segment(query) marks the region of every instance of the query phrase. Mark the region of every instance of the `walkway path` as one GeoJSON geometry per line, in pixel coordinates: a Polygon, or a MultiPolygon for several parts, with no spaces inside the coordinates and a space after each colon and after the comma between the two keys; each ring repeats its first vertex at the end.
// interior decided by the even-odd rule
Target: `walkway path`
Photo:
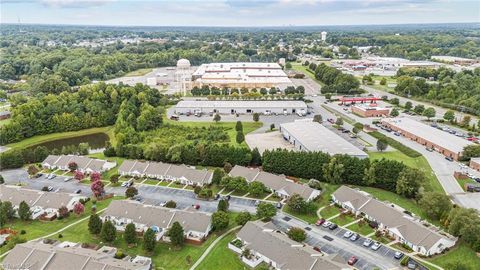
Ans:
{"type": "Polygon", "coordinates": [[[204,252],[201,256],[190,269],[190,270],[194,270],[207,256],[210,252],[220,240],[221,240],[227,235],[235,230],[239,229],[242,226],[236,226],[223,234],[216,239],[212,243],[204,252]]]}

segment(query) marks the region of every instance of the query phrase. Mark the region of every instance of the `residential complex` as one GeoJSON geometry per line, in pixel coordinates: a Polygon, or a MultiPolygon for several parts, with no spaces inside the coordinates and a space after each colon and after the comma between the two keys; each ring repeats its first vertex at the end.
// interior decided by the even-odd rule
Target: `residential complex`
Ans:
{"type": "Polygon", "coordinates": [[[178,165],[159,162],[144,162],[136,160],[125,160],[118,169],[119,174],[124,176],[139,177],[147,177],[161,180],[174,181],[179,181],[183,184],[194,185],[205,185],[211,183],[213,173],[205,169],[201,170],[195,169],[185,165],[178,165]]]}
{"type": "Polygon", "coordinates": [[[297,269],[320,270],[330,270],[351,269],[346,266],[333,261],[329,258],[320,252],[315,251],[312,247],[307,246],[302,243],[296,242],[290,239],[285,235],[277,231],[275,227],[272,223],[265,223],[261,221],[250,221],[238,232],[237,239],[229,243],[228,247],[235,252],[242,255],[242,262],[253,268],[264,262],[275,269],[297,269]],[[243,256],[246,249],[250,251],[248,256],[243,256]]]}
{"type": "Polygon", "coordinates": [[[396,240],[409,246],[414,251],[426,256],[440,253],[446,249],[455,245],[458,239],[438,229],[431,224],[426,224],[421,222],[416,218],[399,209],[398,206],[378,201],[365,192],[359,191],[346,186],[342,186],[332,194],[333,201],[357,216],[361,216],[378,224],[378,229],[385,232],[396,240]]]}
{"type": "Polygon", "coordinates": [[[268,188],[272,191],[278,196],[282,198],[287,198],[295,194],[299,195],[307,201],[312,200],[320,195],[320,191],[303,184],[297,183],[287,179],[284,175],[277,175],[270,173],[262,171],[257,168],[249,168],[237,165],[230,171],[229,175],[235,177],[243,177],[249,182],[257,181],[262,183],[268,188]]]}
{"type": "Polygon", "coordinates": [[[238,63],[218,63],[202,64],[192,75],[193,86],[201,87],[205,85],[212,87],[225,88],[269,88],[273,87],[284,88],[293,84],[280,65],[276,63],[236,62],[238,63]]]}
{"type": "Polygon", "coordinates": [[[307,105],[302,101],[296,101],[292,100],[288,101],[280,100],[276,101],[272,100],[269,101],[241,100],[184,100],[178,103],[175,108],[175,112],[178,114],[212,113],[227,114],[249,114],[256,113],[269,115],[272,114],[294,114],[300,111],[307,111],[307,105]]]}
{"type": "Polygon", "coordinates": [[[327,153],[331,155],[340,154],[344,154],[360,158],[368,158],[368,154],[361,150],[340,136],[319,123],[311,121],[294,121],[296,122],[286,123],[280,125],[280,131],[285,139],[291,143],[297,150],[304,151],[310,151],[315,152],[317,151],[327,153]]]}
{"type": "Polygon", "coordinates": [[[416,142],[434,150],[457,161],[462,155],[463,150],[465,146],[472,145],[473,143],[463,138],[445,132],[410,118],[390,118],[381,120],[381,124],[416,142]]]}
{"type": "Polygon", "coordinates": [[[48,169],[56,169],[66,171],[70,170],[68,165],[73,162],[78,166],[77,170],[88,174],[94,172],[102,172],[107,171],[118,165],[114,162],[110,162],[103,160],[99,159],[95,159],[84,156],[72,155],[49,155],[42,163],[42,167],[48,169]]]}
{"type": "Polygon", "coordinates": [[[362,117],[384,117],[388,116],[390,112],[390,108],[385,108],[363,104],[358,104],[360,105],[355,105],[351,107],[351,109],[352,113],[356,114],[362,117]]]}
{"type": "Polygon", "coordinates": [[[157,241],[160,240],[168,241],[168,238],[165,234],[174,222],[179,222],[183,228],[186,239],[195,242],[201,242],[207,237],[211,229],[211,215],[206,213],[196,211],[180,210],[144,204],[130,200],[114,200],[110,204],[102,215],[103,220],[109,220],[113,222],[118,231],[124,231],[127,224],[133,223],[139,233],[143,233],[149,228],[155,231],[157,241]]]}
{"type": "Polygon", "coordinates": [[[60,192],[46,192],[23,188],[16,186],[0,185],[0,201],[10,201],[16,210],[22,201],[25,201],[30,207],[32,215],[32,219],[36,219],[39,218],[51,220],[58,216],[58,209],[64,205],[69,211],[73,210],[75,204],[80,203],[80,199],[86,199],[86,197],[75,194],[72,194],[60,192]]]}
{"type": "Polygon", "coordinates": [[[82,245],[77,243],[65,242],[60,243],[45,240],[41,241],[18,244],[9,252],[0,264],[2,269],[9,270],[29,269],[56,270],[65,269],[80,270],[151,270],[151,259],[147,257],[137,256],[133,258],[121,259],[116,259],[115,256],[117,249],[112,247],[104,246],[98,250],[82,247],[82,245]]]}

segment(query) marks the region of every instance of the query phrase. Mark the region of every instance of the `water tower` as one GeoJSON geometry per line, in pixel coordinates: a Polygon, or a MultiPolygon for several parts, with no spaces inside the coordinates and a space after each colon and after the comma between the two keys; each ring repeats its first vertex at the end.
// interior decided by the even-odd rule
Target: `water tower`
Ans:
{"type": "Polygon", "coordinates": [[[184,95],[186,95],[187,89],[190,85],[191,81],[191,65],[189,60],[187,59],[179,59],[177,62],[175,74],[175,82],[177,82],[179,87],[180,91],[182,91],[184,95]]]}
{"type": "Polygon", "coordinates": [[[321,39],[324,43],[326,41],[327,33],[328,32],[322,31],[321,34],[321,39]]]}

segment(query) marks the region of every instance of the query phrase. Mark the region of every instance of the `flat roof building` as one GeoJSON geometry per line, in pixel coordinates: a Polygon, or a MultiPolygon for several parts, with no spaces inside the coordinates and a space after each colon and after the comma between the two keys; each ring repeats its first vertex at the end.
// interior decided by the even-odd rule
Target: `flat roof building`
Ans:
{"type": "Polygon", "coordinates": [[[302,101],[293,100],[285,101],[276,101],[272,100],[268,101],[251,101],[243,100],[239,101],[229,100],[214,101],[206,100],[182,100],[176,105],[175,112],[178,114],[196,113],[194,112],[207,113],[232,114],[249,114],[253,113],[268,114],[294,114],[301,110],[307,111],[307,105],[302,101]]]}
{"type": "Polygon", "coordinates": [[[474,64],[479,62],[479,60],[452,56],[431,56],[431,59],[437,61],[454,64],[465,65],[469,65],[474,64]]]}
{"type": "Polygon", "coordinates": [[[442,251],[455,245],[457,238],[439,230],[439,229],[430,224],[425,225],[416,218],[406,214],[393,204],[380,202],[365,192],[353,189],[346,186],[342,186],[332,194],[333,201],[339,204],[344,208],[352,212],[356,215],[361,215],[371,221],[375,221],[378,225],[378,229],[386,231],[391,236],[395,237],[396,240],[407,245],[415,251],[427,256],[443,252],[442,251]]]}
{"type": "Polygon", "coordinates": [[[239,63],[218,63],[202,64],[192,75],[193,86],[201,87],[205,85],[212,87],[225,88],[223,87],[234,88],[266,88],[275,87],[284,88],[293,84],[279,64],[273,63],[237,62],[239,63]]]}
{"type": "Polygon", "coordinates": [[[451,134],[409,118],[389,118],[387,119],[382,119],[381,124],[387,127],[416,142],[441,153],[446,156],[458,160],[462,155],[464,146],[473,145],[473,143],[463,138],[451,134]]]}
{"type": "Polygon", "coordinates": [[[363,104],[358,104],[351,107],[352,114],[353,113],[363,117],[384,117],[389,115],[391,109],[385,108],[363,104]]]}
{"type": "Polygon", "coordinates": [[[281,124],[280,131],[285,139],[295,146],[295,148],[301,151],[322,152],[332,155],[339,154],[344,154],[360,158],[364,158],[368,157],[367,153],[361,150],[343,138],[319,123],[311,121],[310,122],[304,121],[297,121],[289,123],[281,124]]]}
{"type": "Polygon", "coordinates": [[[469,166],[473,169],[479,171],[480,171],[480,158],[471,158],[470,161],[469,166]]]}

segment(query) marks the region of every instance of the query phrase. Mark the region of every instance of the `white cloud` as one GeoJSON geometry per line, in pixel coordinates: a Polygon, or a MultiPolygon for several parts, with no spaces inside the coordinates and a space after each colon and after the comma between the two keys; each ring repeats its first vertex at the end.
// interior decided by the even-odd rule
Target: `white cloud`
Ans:
{"type": "Polygon", "coordinates": [[[114,0],[40,0],[40,2],[44,5],[49,7],[62,8],[85,8],[93,6],[99,6],[116,1],[114,0]]]}

